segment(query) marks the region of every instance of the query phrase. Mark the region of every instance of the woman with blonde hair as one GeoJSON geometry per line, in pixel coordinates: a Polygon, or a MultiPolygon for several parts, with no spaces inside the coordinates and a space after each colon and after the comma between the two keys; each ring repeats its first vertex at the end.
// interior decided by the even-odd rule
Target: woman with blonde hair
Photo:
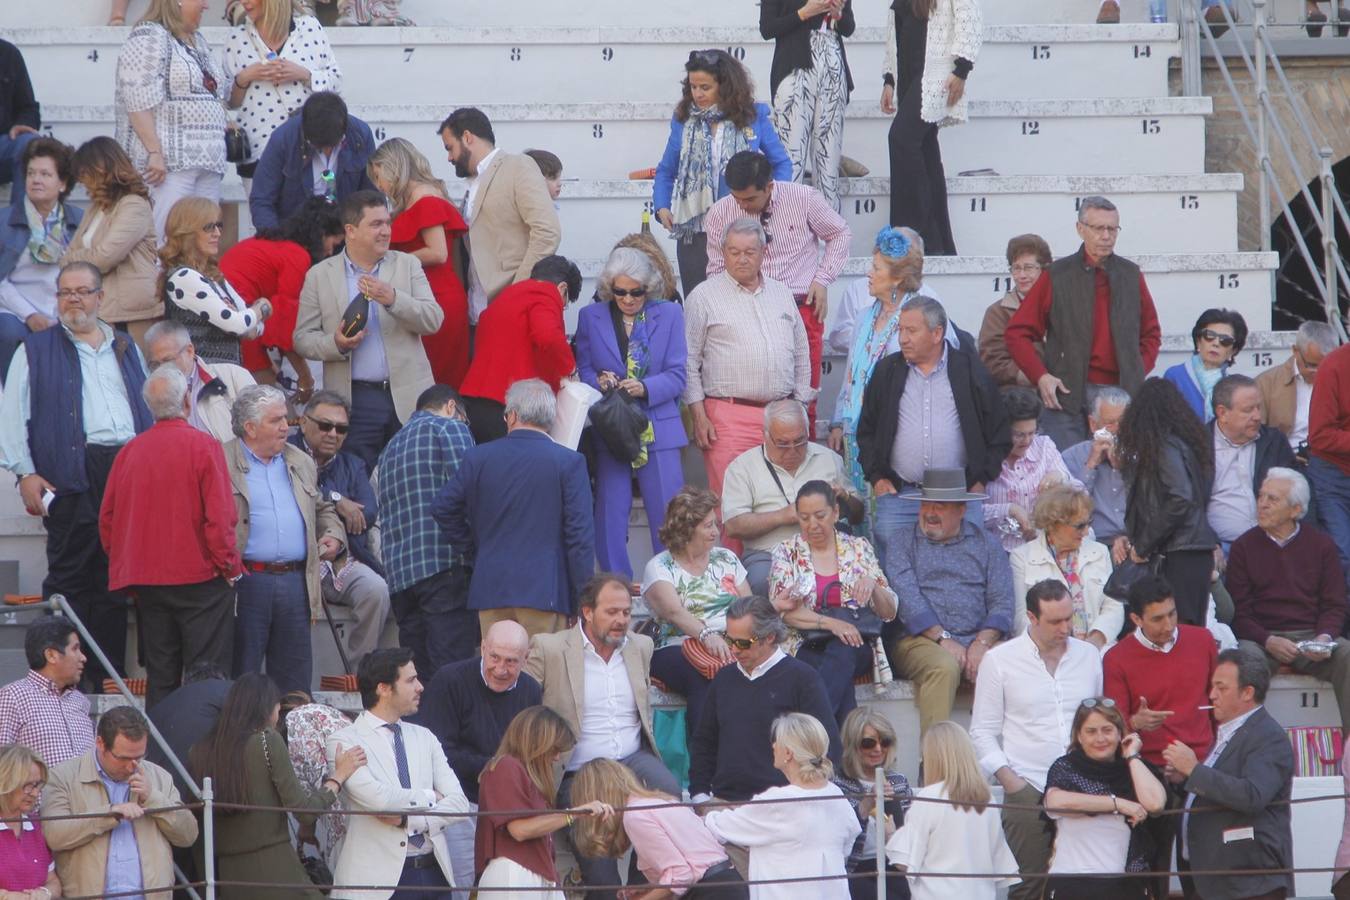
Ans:
{"type": "Polygon", "coordinates": [[[87,141],[76,150],[72,160],[74,178],[89,195],[90,205],[59,263],[63,266],[78,261],[95,265],[103,274],[103,297],[98,316],[110,324],[123,326],[139,346],[150,326],[163,316],[163,303],[155,288],[158,274],[154,217],[149,189],[121,146],[111,137],[99,136],[87,141]]]}
{"type": "Polygon", "coordinates": [[[468,367],[470,355],[468,305],[465,287],[455,267],[458,243],[468,231],[468,226],[449,198],[445,184],[434,175],[428,160],[405,138],[392,138],[379,146],[368,162],[368,173],[373,184],[390,198],[393,213],[391,249],[414,255],[421,263],[436,299],[444,312],[444,323],[436,333],[423,336],[422,340],[436,381],[459,389],[468,367]]]}
{"type": "Polygon", "coordinates": [[[61,882],[52,865],[52,857],[44,838],[41,823],[28,818],[36,807],[49,771],[41,758],[29,748],[17,744],[0,745],[0,895],[10,900],[57,900],[61,895],[61,882]]]}
{"type": "Polygon", "coordinates": [[[123,46],[117,62],[115,100],[116,138],[151,188],[157,236],[164,240],[167,216],[179,199],[198,196],[218,202],[226,163],[225,135],[227,119],[224,103],[229,96],[230,83],[207,40],[199,30],[208,0],[150,0],[148,11],[134,27],[123,46]]]}
{"type": "MultiPolygon", "coordinates": [[[[691,807],[678,804],[678,799],[643,787],[630,769],[615,760],[599,758],[586,763],[578,771],[569,789],[572,803],[582,805],[596,800],[617,811],[608,818],[585,818],[576,826],[575,841],[582,855],[598,858],[619,858],[631,848],[635,853],[638,866],[650,884],[679,885],[684,900],[737,900],[748,897],[748,890],[718,841],[691,807]]],[[[644,893],[641,900],[669,900],[676,892],[663,888],[644,893]]]]}
{"type": "MultiPolygon", "coordinates": [[[[960,874],[1013,872],[1019,869],[1005,838],[999,812],[988,808],[992,795],[987,781],[981,772],[972,743],[965,730],[951,721],[933,723],[922,740],[922,756],[926,784],[917,791],[904,823],[886,843],[888,863],[904,870],[960,874]]],[[[944,900],[956,896],[967,900],[995,900],[997,889],[1019,883],[1020,877],[986,878],[923,876],[909,876],[913,900],[944,900]]]]}
{"type": "Polygon", "coordinates": [[[220,206],[214,201],[203,197],[188,197],[176,202],[166,221],[166,241],[159,251],[162,268],[159,293],[164,299],[166,317],[183,325],[189,333],[198,357],[207,362],[222,362],[237,365],[241,362],[240,340],[261,337],[264,322],[271,312],[271,303],[262,297],[250,308],[223,276],[218,264],[222,227],[220,206]]]}
{"type": "Polygon", "coordinates": [[[749,848],[749,882],[770,879],[836,877],[832,880],[750,886],[750,900],[847,900],[850,896],[844,863],[861,829],[857,818],[840,789],[830,781],[834,769],[828,757],[828,735],[823,725],[811,715],[793,712],[777,717],[771,728],[774,767],[786,777],[788,785],[768,789],[756,795],[751,804],[708,812],[704,819],[706,826],[720,841],[749,848]]]}
{"type": "Polygon", "coordinates": [[[475,866],[479,888],[493,888],[487,895],[502,900],[563,900],[561,891],[540,890],[558,886],[558,875],[554,859],[553,833],[571,825],[577,815],[611,816],[612,808],[595,800],[568,811],[555,811],[556,787],[553,774],[557,763],[573,748],[576,739],[565,720],[546,706],[532,706],[519,712],[507,727],[495,755],[485,766],[479,780],[479,814],[475,839],[475,866]],[[522,810],[538,811],[533,815],[520,816],[522,810]]]}
{"type": "MultiPolygon", "coordinates": [[[[842,759],[840,769],[833,779],[848,798],[858,816],[863,832],[855,842],[847,863],[847,869],[853,876],[869,873],[874,877],[854,877],[849,883],[852,900],[873,900],[876,896],[876,852],[878,844],[875,813],[875,773],[879,768],[884,774],[884,792],[885,832],[881,839],[882,844],[903,823],[905,812],[911,805],[911,789],[905,775],[893,770],[897,737],[889,720],[877,710],[865,706],[856,708],[848,714],[841,728],[842,759]]],[[[887,875],[887,897],[899,900],[910,895],[904,875],[891,871],[887,875]]]]}

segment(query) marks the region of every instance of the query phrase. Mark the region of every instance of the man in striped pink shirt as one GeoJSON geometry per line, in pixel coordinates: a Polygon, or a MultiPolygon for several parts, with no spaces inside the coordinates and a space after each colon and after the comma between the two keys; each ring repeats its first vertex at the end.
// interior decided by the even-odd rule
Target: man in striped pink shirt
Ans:
{"type": "MultiPolygon", "coordinates": [[[[724,173],[730,193],[715,203],[704,216],[704,227],[708,240],[708,277],[726,269],[721,247],[726,226],[742,216],[758,217],[768,240],[762,264],[763,274],[786,285],[793,294],[807,333],[811,367],[811,388],[820,388],[823,329],[827,313],[829,285],[840,275],[848,256],[851,232],[846,222],[814,187],[773,180],[771,162],[757,151],[740,151],[729,160],[724,173]]],[[[813,432],[815,403],[810,403],[809,413],[813,432]]]]}

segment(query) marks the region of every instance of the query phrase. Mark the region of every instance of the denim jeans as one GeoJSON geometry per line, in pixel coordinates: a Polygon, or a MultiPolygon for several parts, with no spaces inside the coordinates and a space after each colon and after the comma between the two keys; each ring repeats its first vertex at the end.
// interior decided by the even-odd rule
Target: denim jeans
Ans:
{"type": "MultiPolygon", "coordinates": [[[[17,194],[21,199],[26,179],[22,161],[23,153],[29,142],[38,138],[39,134],[28,132],[23,133],[12,139],[6,131],[0,134],[0,185],[11,183],[18,186],[17,194]]],[[[12,203],[16,194],[11,194],[12,203]]]]}
{"type": "Polygon", "coordinates": [[[25,323],[12,313],[0,313],[0,385],[6,380],[12,359],[20,345],[31,332],[25,323]]]}
{"type": "Polygon", "coordinates": [[[1337,465],[1313,455],[1309,461],[1306,473],[1313,493],[1317,498],[1317,515],[1323,529],[1332,537],[1338,548],[1344,570],[1350,577],[1350,476],[1343,473],[1337,465]]]}
{"type": "Polygon", "coordinates": [[[310,616],[304,571],[282,573],[246,572],[237,584],[237,608],[235,624],[234,667],[236,676],[265,669],[282,693],[295,690],[312,691],[312,655],[309,626],[310,616]]]}
{"type": "MultiPolygon", "coordinates": [[[[888,559],[888,548],[894,545],[896,540],[912,532],[918,521],[920,503],[916,500],[900,498],[898,494],[884,494],[876,498],[874,521],[871,528],[878,559],[885,569],[888,559]]],[[[965,520],[976,526],[983,529],[983,501],[976,500],[965,503],[965,520]]]]}

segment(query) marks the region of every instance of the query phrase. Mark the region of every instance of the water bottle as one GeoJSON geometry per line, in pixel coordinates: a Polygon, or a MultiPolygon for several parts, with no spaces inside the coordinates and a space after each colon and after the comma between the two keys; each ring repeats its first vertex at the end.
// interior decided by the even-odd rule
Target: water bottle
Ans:
{"type": "Polygon", "coordinates": [[[1167,0],[1149,0],[1150,4],[1150,21],[1153,23],[1167,23],[1167,0]]]}

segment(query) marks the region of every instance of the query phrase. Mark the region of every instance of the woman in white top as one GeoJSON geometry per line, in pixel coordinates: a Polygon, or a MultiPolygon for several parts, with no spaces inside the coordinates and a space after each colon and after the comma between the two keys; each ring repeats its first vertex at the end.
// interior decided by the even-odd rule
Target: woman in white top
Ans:
{"type": "Polygon", "coordinates": [[[962,728],[949,720],[933,724],[923,738],[922,754],[926,784],[917,791],[903,823],[887,843],[887,860],[891,865],[921,874],[908,876],[913,900],[995,900],[997,889],[1019,883],[1021,879],[1012,875],[985,879],[932,876],[921,873],[938,872],[955,875],[981,873],[993,875],[1018,871],[1018,865],[1004,837],[999,811],[987,808],[992,792],[980,770],[970,738],[962,728]]]}
{"type": "Polygon", "coordinates": [[[1148,877],[1106,879],[1081,876],[1097,873],[1148,872],[1154,849],[1148,830],[1136,827],[1150,815],[1163,810],[1167,795],[1157,773],[1140,757],[1142,742],[1137,733],[1127,733],[1123,717],[1110,698],[1089,698],[1080,705],[1074,717],[1068,753],[1053,764],[1047,773],[1045,799],[1047,814],[1057,825],[1047,896],[1059,900],[1140,900],[1147,896],[1148,877]]]}
{"type": "Polygon", "coordinates": [[[757,802],[731,809],[712,810],[704,817],[705,824],[720,841],[749,848],[750,900],[850,900],[845,863],[861,828],[851,805],[831,779],[834,769],[827,757],[828,735],[822,723],[805,713],[788,713],[776,719],[771,730],[774,766],[789,780],[787,786],[770,788],[754,796],[753,801],[782,800],[796,801],[778,804],[757,802]],[[837,875],[837,880],[754,885],[757,880],[816,877],[837,875]]]}
{"type": "Polygon", "coordinates": [[[131,31],[117,62],[115,103],[116,137],[150,188],[157,236],[162,244],[167,213],[182,197],[199,196],[218,202],[226,165],[225,132],[227,118],[224,104],[229,92],[228,80],[205,37],[198,31],[208,0],[151,0],[147,13],[131,31]]]}
{"type": "Polygon", "coordinates": [[[230,79],[229,106],[237,111],[237,121],[249,137],[249,158],[238,165],[239,175],[251,180],[258,159],[273,131],[293,114],[314,91],[341,92],[342,75],[326,34],[318,20],[312,16],[294,14],[292,0],[243,0],[244,20],[227,38],[224,57],[226,77],[230,79]]]}

